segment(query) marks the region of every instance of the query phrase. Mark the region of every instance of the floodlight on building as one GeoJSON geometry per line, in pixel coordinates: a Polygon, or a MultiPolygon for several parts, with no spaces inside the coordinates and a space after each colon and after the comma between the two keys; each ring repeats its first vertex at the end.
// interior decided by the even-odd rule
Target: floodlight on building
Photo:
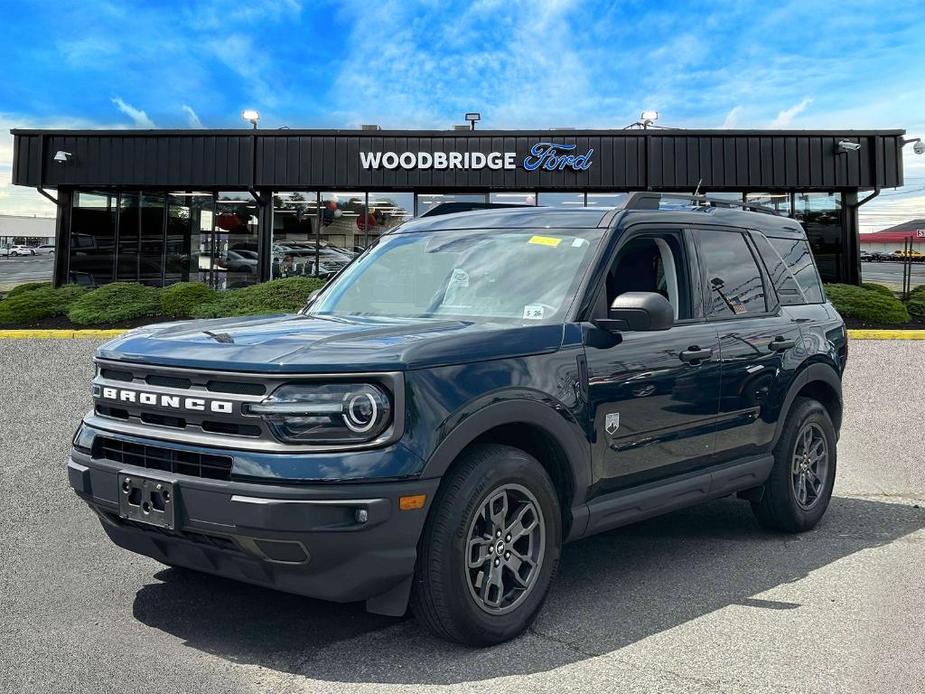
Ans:
{"type": "Polygon", "coordinates": [[[241,116],[242,120],[251,123],[254,129],[256,129],[260,118],[260,115],[258,111],[254,109],[246,109],[241,111],[241,116]]]}
{"type": "Polygon", "coordinates": [[[845,140],[841,140],[835,146],[835,154],[845,154],[849,152],[855,152],[861,150],[861,145],[862,144],[845,140]]]}
{"type": "Polygon", "coordinates": [[[913,144],[913,152],[918,155],[925,154],[925,142],[922,142],[922,138],[910,138],[901,140],[901,146],[905,147],[904,146],[908,144],[913,144]]]}
{"type": "Polygon", "coordinates": [[[659,117],[659,112],[652,110],[646,110],[641,113],[640,117],[640,121],[645,128],[657,121],[659,117]]]}
{"type": "Polygon", "coordinates": [[[476,112],[469,112],[465,114],[465,120],[469,122],[471,130],[475,130],[475,126],[476,122],[480,121],[481,117],[480,113],[476,112]]]}
{"type": "Polygon", "coordinates": [[[72,157],[72,153],[58,150],[53,157],[53,161],[59,164],[63,164],[68,162],[72,157]]]}

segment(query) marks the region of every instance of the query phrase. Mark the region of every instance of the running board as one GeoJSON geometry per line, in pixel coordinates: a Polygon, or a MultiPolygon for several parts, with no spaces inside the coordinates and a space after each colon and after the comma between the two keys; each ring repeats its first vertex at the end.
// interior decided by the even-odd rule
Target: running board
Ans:
{"type": "Polygon", "coordinates": [[[769,455],[711,469],[615,492],[594,499],[587,504],[588,519],[583,536],[588,536],[739,491],[759,486],[767,480],[774,462],[773,457],[769,455]]]}

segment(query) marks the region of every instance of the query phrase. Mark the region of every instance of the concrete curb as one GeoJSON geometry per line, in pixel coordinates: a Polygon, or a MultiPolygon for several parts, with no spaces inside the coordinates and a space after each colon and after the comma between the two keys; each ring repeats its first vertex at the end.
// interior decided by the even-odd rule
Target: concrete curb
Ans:
{"type": "Polygon", "coordinates": [[[0,340],[11,339],[77,339],[114,337],[125,333],[126,329],[98,329],[76,330],[71,329],[55,330],[36,330],[22,329],[20,330],[0,330],[0,340]]]}
{"type": "MultiPolygon", "coordinates": [[[[0,330],[0,340],[15,339],[88,339],[114,337],[128,332],[124,329],[53,330],[37,330],[22,329],[18,330],[0,330]]],[[[925,340],[925,330],[888,330],[848,329],[848,335],[850,339],[861,340],[925,340]]]]}

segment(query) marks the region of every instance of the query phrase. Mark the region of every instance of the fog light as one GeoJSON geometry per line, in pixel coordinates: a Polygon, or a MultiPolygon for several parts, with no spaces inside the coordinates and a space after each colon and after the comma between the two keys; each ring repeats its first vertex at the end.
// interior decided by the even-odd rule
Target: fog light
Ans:
{"type": "Polygon", "coordinates": [[[357,523],[366,523],[368,520],[368,511],[365,509],[357,509],[355,513],[355,518],[357,523]]]}

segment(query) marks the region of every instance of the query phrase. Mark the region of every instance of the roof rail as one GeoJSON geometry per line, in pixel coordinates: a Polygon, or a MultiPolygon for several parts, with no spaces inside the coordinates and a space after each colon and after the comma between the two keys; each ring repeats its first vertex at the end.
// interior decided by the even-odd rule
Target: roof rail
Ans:
{"type": "Polygon", "coordinates": [[[776,210],[765,206],[744,202],[725,199],[712,198],[704,195],[677,193],[643,192],[631,192],[623,207],[624,210],[658,210],[663,198],[691,201],[692,206],[711,207],[738,208],[782,217],[776,210]]]}

